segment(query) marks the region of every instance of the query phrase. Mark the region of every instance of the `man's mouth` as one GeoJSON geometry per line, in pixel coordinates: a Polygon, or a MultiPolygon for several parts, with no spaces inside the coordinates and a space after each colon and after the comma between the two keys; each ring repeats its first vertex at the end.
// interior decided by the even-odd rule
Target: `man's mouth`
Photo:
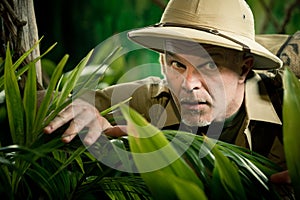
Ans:
{"type": "Polygon", "coordinates": [[[209,102],[208,102],[204,100],[197,101],[191,100],[182,100],[181,99],[180,104],[183,109],[192,110],[200,110],[207,106],[209,106],[209,102]]]}

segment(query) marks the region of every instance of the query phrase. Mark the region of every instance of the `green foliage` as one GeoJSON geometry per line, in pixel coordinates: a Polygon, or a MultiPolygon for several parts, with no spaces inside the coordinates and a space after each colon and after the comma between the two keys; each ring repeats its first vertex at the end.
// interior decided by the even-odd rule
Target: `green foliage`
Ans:
{"type": "Polygon", "coordinates": [[[32,143],[33,132],[32,131],[36,108],[37,107],[36,100],[36,86],[35,63],[40,59],[49,51],[54,47],[52,46],[43,54],[39,57],[34,60],[28,65],[20,69],[21,64],[26,58],[34,49],[38,45],[40,41],[38,41],[31,49],[26,52],[14,63],[12,62],[12,58],[9,47],[9,43],[6,53],[6,57],[4,67],[4,76],[0,76],[0,88],[3,88],[4,84],[4,100],[6,97],[6,109],[8,117],[11,133],[12,143],[14,144],[27,145],[32,143]],[[18,78],[29,69],[28,75],[28,79],[26,82],[24,96],[24,100],[22,100],[22,95],[20,90],[18,86],[18,78]],[[16,74],[15,73],[16,70],[18,70],[16,74]]]}
{"type": "MultiPolygon", "coordinates": [[[[5,114],[7,113],[10,130],[1,130],[0,159],[0,194],[3,199],[71,199],[82,198],[96,199],[100,196],[105,198],[134,199],[147,199],[149,195],[146,187],[138,176],[125,174],[123,175],[116,171],[103,165],[94,158],[81,143],[78,139],[67,145],[62,143],[59,132],[51,136],[43,134],[43,127],[64,108],[73,100],[69,96],[72,92],[74,97],[79,96],[81,92],[91,88],[87,85],[83,84],[73,92],[76,83],[80,80],[80,73],[85,66],[93,51],[88,54],[68,76],[67,82],[61,85],[61,80],[64,75],[63,70],[69,56],[64,56],[55,69],[38,110],[37,99],[35,68],[34,64],[39,58],[30,63],[26,66],[20,68],[20,64],[33,49],[31,49],[13,64],[8,44],[7,54],[4,63],[4,75],[0,79],[3,89],[1,103],[6,105],[5,114]],[[27,78],[24,91],[20,90],[18,85],[19,81],[19,76],[27,72],[27,78]],[[136,184],[140,187],[135,188],[136,184]]],[[[105,59],[110,59],[114,56],[114,51],[110,56],[105,59]]],[[[95,74],[91,74],[90,78],[92,81],[95,74]]],[[[99,68],[104,67],[101,64],[99,68]]]]}
{"type": "Polygon", "coordinates": [[[22,105],[22,101],[19,86],[18,88],[17,78],[15,75],[14,71],[11,70],[12,62],[12,58],[10,53],[9,44],[7,49],[6,54],[4,77],[4,86],[6,97],[7,106],[8,118],[10,122],[10,127],[13,143],[20,143],[21,145],[25,144],[25,141],[24,132],[25,134],[23,120],[24,122],[24,114],[22,105]]]}
{"type": "Polygon", "coordinates": [[[141,175],[149,187],[156,199],[175,199],[179,197],[190,199],[197,197],[200,199],[205,199],[202,182],[197,177],[191,168],[184,161],[173,148],[160,130],[151,125],[137,113],[133,110],[123,106],[122,105],[121,110],[127,121],[127,129],[129,137],[130,148],[133,153],[133,158],[139,171],[142,171],[141,175]],[[184,190],[180,185],[184,183],[184,190]]]}
{"type": "MultiPolygon", "coordinates": [[[[228,199],[281,199],[278,193],[269,182],[268,177],[272,174],[281,170],[278,166],[273,163],[266,158],[254,153],[249,150],[230,144],[218,141],[216,144],[212,139],[184,132],[176,131],[161,131],[156,128],[144,120],[140,115],[130,108],[122,106],[121,109],[128,124],[128,138],[134,160],[141,175],[150,189],[155,198],[162,199],[193,199],[197,196],[200,199],[219,199],[223,198],[228,199]],[[185,151],[184,155],[180,154],[185,151]]],[[[282,186],[283,192],[286,188],[282,186]]],[[[284,195],[290,195],[288,192],[284,195]]]]}
{"type": "Polygon", "coordinates": [[[295,0],[287,0],[283,1],[279,0],[263,0],[259,1],[247,1],[253,12],[255,21],[255,29],[257,34],[274,34],[278,33],[283,34],[292,34],[299,30],[299,24],[300,10],[299,1],[295,0]]]}
{"type": "Polygon", "coordinates": [[[231,161],[225,156],[215,147],[212,148],[212,153],[214,154],[215,158],[215,166],[212,173],[212,182],[214,182],[218,183],[216,188],[216,184],[212,184],[212,196],[216,195],[218,198],[212,197],[216,199],[221,198],[222,198],[223,195],[227,197],[226,199],[246,199],[246,194],[243,187],[241,180],[241,178],[238,173],[238,168],[237,170],[236,166],[232,165],[231,161]]]}
{"type": "Polygon", "coordinates": [[[284,87],[285,91],[284,95],[283,116],[284,123],[283,127],[284,133],[284,140],[287,164],[291,178],[293,187],[294,187],[295,195],[296,199],[300,199],[300,162],[299,164],[300,156],[300,149],[299,140],[295,139],[299,137],[300,123],[299,125],[300,111],[300,84],[298,79],[290,70],[286,68],[284,72],[284,87]]]}

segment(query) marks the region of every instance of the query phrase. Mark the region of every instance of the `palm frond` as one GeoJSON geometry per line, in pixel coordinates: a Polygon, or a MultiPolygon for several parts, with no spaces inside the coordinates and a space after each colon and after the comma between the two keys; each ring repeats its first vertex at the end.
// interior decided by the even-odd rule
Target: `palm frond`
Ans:
{"type": "MultiPolygon", "coordinates": [[[[258,198],[257,195],[259,193],[261,199],[267,198],[280,199],[279,193],[269,181],[269,176],[274,173],[282,170],[280,167],[266,158],[256,153],[244,148],[231,144],[220,141],[216,141],[214,148],[229,159],[231,164],[223,165],[220,167],[226,168],[230,165],[238,170],[238,175],[240,178],[247,198],[258,198]]],[[[174,148],[177,149],[186,144],[186,141],[190,141],[190,138],[195,138],[186,152],[184,156],[198,175],[204,184],[206,193],[209,197],[211,194],[211,188],[213,183],[218,187],[219,193],[213,193],[213,195],[219,194],[224,196],[227,192],[221,182],[213,179],[213,171],[215,167],[215,163],[218,158],[215,154],[215,150],[210,152],[211,148],[207,147],[204,136],[200,136],[180,131],[168,130],[164,130],[165,135],[170,141],[174,141],[174,148]],[[172,140],[176,136],[177,140],[172,140]]],[[[237,177],[231,176],[226,178],[233,180],[237,177]]],[[[288,190],[288,187],[283,186],[282,190],[288,190]]],[[[217,174],[218,178],[219,174],[217,174]]]]}
{"type": "Polygon", "coordinates": [[[74,194],[74,197],[81,199],[79,195],[90,194],[97,200],[99,194],[106,194],[109,199],[122,199],[126,200],[130,199],[135,200],[141,200],[152,199],[150,192],[144,182],[140,176],[130,175],[125,175],[123,176],[110,176],[99,179],[96,177],[89,177],[89,180],[84,184],[78,188],[77,193],[74,194]]]}

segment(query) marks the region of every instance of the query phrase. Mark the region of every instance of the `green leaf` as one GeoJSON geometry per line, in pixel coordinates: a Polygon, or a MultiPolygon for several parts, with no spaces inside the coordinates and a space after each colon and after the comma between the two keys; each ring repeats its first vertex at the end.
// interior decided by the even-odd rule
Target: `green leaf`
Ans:
{"type": "MultiPolygon", "coordinates": [[[[49,179],[49,175],[50,177],[49,171],[48,171],[42,167],[38,167],[37,169],[29,169],[27,173],[26,173],[34,182],[38,184],[47,195],[49,199],[50,199],[56,196],[56,197],[60,196],[56,193],[60,190],[56,187],[56,185],[50,180],[49,179]]],[[[33,190],[33,194],[35,193],[33,190]]]]}
{"type": "Polygon", "coordinates": [[[284,146],[287,164],[293,187],[294,187],[295,195],[296,199],[300,199],[300,161],[299,163],[300,157],[300,143],[299,136],[300,125],[299,121],[300,117],[300,85],[299,81],[295,75],[291,71],[286,68],[284,72],[284,89],[283,114],[283,134],[284,146]]]}
{"type": "MultiPolygon", "coordinates": [[[[97,83],[99,82],[99,78],[97,74],[100,73],[98,72],[104,73],[108,67],[107,63],[111,62],[114,57],[122,48],[120,47],[116,47],[108,56],[104,58],[104,59],[96,68],[88,77],[82,76],[80,78],[77,82],[75,87],[74,90],[73,98],[76,98],[81,95],[87,90],[95,89],[96,88],[91,88],[95,86],[95,82],[97,83]]],[[[97,57],[97,53],[96,55],[92,55],[96,57],[97,57]]],[[[90,54],[89,57],[91,56],[90,54]]]]}
{"type": "Polygon", "coordinates": [[[78,156],[79,156],[86,151],[86,148],[83,146],[79,147],[76,151],[75,150],[72,154],[61,166],[50,178],[51,179],[53,178],[63,170],[70,164],[75,160],[76,160],[78,156]]]}
{"type": "MultiPolygon", "coordinates": [[[[42,38],[34,44],[32,48],[31,48],[23,54],[21,56],[14,64],[10,63],[11,65],[11,69],[12,71],[16,71],[18,68],[23,62],[30,54],[38,45],[42,39],[42,38]]],[[[4,83],[4,77],[0,77],[0,89],[4,83]]],[[[9,44],[6,46],[8,46],[7,49],[9,49],[9,44]]],[[[20,76],[20,74],[17,75],[20,76]]],[[[10,55],[10,52],[9,53],[10,55]]]]}
{"type": "MultiPolygon", "coordinates": [[[[53,96],[55,85],[59,84],[57,84],[59,76],[57,75],[61,75],[62,69],[59,70],[57,69],[64,66],[64,64],[62,65],[64,59],[62,60],[52,76],[45,98],[41,105],[39,110],[44,110],[44,112],[38,113],[38,118],[44,119],[46,115],[45,114],[47,110],[51,110],[51,112],[43,122],[43,125],[37,126],[42,123],[41,120],[36,123],[36,130],[41,130],[37,128],[43,127],[49,123],[53,118],[57,116],[58,113],[75,99],[79,97],[88,89],[94,89],[90,88],[91,82],[96,80],[97,72],[101,70],[105,71],[107,67],[106,63],[110,61],[113,57],[121,48],[117,47],[112,51],[96,69],[92,74],[87,77],[82,78],[81,73],[84,68],[91,57],[94,50],[90,51],[89,53],[69,75],[70,76],[68,80],[65,84],[60,94],[58,95],[58,91],[56,91],[54,100],[52,106],[49,107],[51,97],[48,91],[52,91],[53,96]],[[72,98],[67,98],[72,90],[72,98]],[[39,116],[41,113],[42,117],[39,116]],[[53,82],[51,80],[55,79],[53,82]]],[[[60,87],[56,86],[57,90],[60,87]]]]}
{"type": "MultiPolygon", "coordinates": [[[[237,166],[232,163],[227,157],[222,154],[218,148],[222,148],[220,146],[214,145],[212,149],[212,151],[215,157],[215,167],[213,171],[213,173],[217,174],[218,175],[214,177],[219,177],[221,183],[228,196],[232,199],[247,199],[246,196],[241,180],[240,175],[239,175],[237,166]]],[[[211,146],[213,144],[210,139],[206,137],[207,144],[211,146]]],[[[215,192],[219,192],[217,191],[213,191],[213,193],[215,192]]]]}
{"type": "Polygon", "coordinates": [[[37,89],[36,80],[36,71],[35,66],[32,62],[29,66],[28,76],[26,81],[24,94],[23,101],[25,114],[26,124],[26,144],[28,145],[32,143],[36,138],[36,136],[32,131],[34,128],[34,123],[36,114],[37,104],[37,96],[36,87],[37,89]]]}
{"type": "MultiPolygon", "coordinates": [[[[48,48],[43,54],[38,57],[37,57],[27,65],[23,67],[18,68],[18,72],[17,70],[16,75],[17,77],[22,75],[28,70],[30,65],[34,64],[35,65],[37,61],[44,57],[47,53],[53,49],[56,44],[55,42],[55,44],[48,48]]],[[[19,63],[18,63],[20,59],[15,63],[13,68],[15,69],[15,68],[19,67],[19,63]]],[[[29,50],[27,50],[31,52],[33,49],[33,48],[29,50]]],[[[0,80],[0,87],[1,85],[1,78],[0,80]]],[[[25,55],[28,55],[26,51],[25,55]]],[[[23,57],[23,56],[24,55],[20,56],[23,57]]],[[[20,60],[23,61],[23,59],[20,60]]],[[[36,47],[35,45],[34,48],[36,47]]]]}
{"type": "MultiPolygon", "coordinates": [[[[159,180],[166,180],[165,182],[170,185],[171,191],[170,191],[173,195],[174,193],[174,197],[179,199],[186,200],[186,199],[190,200],[199,199],[203,200],[207,199],[207,197],[205,193],[199,186],[194,183],[190,181],[171,174],[163,173],[158,172],[158,178],[160,174],[161,175],[160,179],[156,179],[159,180]]],[[[160,199],[169,199],[162,196],[159,196],[160,199]]]]}
{"type": "Polygon", "coordinates": [[[184,158],[189,164],[191,166],[203,183],[205,183],[209,182],[210,178],[210,174],[214,165],[214,157],[210,150],[204,145],[203,144],[203,137],[201,136],[197,136],[194,134],[181,131],[173,130],[163,130],[164,135],[168,138],[168,140],[173,141],[177,151],[179,148],[181,152],[185,150],[184,158]],[[193,138],[193,141],[191,145],[187,150],[186,148],[187,142],[191,141],[193,138]],[[206,156],[205,157],[201,159],[199,155],[199,149],[201,149],[201,154],[205,154],[206,156]],[[174,137],[178,138],[176,139],[178,140],[174,140],[174,137]]]}
{"type": "Polygon", "coordinates": [[[112,106],[105,110],[101,111],[100,115],[101,114],[103,116],[104,116],[113,111],[119,108],[120,106],[120,105],[124,104],[128,102],[133,98],[131,97],[119,103],[112,106]]]}
{"type": "MultiPolygon", "coordinates": [[[[3,161],[4,160],[0,159],[0,164],[1,162],[0,169],[0,186],[1,184],[0,190],[1,198],[6,199],[8,199],[12,197],[11,179],[10,175],[11,175],[10,171],[9,171],[7,166],[3,165],[3,161]]],[[[6,160],[5,163],[7,163],[6,160]]]]}
{"type": "MultiPolygon", "coordinates": [[[[263,200],[264,198],[271,199],[276,199],[277,193],[272,186],[270,188],[268,177],[281,169],[281,168],[263,156],[244,148],[231,144],[219,141],[218,140],[214,147],[222,154],[229,159],[233,166],[237,169],[247,198],[256,198],[258,192],[263,200]]],[[[211,147],[204,143],[204,136],[195,135],[186,132],[173,130],[165,130],[163,131],[168,140],[173,141],[176,149],[181,148],[189,141],[188,137],[194,138],[193,142],[183,155],[185,159],[197,174],[206,187],[206,191],[213,191],[208,193],[208,196],[213,199],[218,199],[222,198],[226,199],[230,199],[230,197],[227,193],[220,178],[220,173],[218,170],[214,170],[216,157],[211,150],[211,147]],[[175,135],[178,140],[174,140],[175,135]]],[[[283,189],[287,189],[289,187],[283,187],[283,189]]]]}
{"type": "Polygon", "coordinates": [[[112,199],[125,199],[123,200],[132,199],[137,200],[142,199],[140,200],[152,199],[150,195],[150,192],[148,191],[146,186],[140,176],[128,175],[127,176],[123,176],[117,177],[111,176],[105,177],[98,181],[99,182],[94,181],[90,182],[91,183],[86,184],[82,187],[80,189],[84,187],[86,191],[84,194],[90,191],[96,191],[98,190],[103,191],[112,199]]]}
{"type": "MultiPolygon", "coordinates": [[[[150,124],[138,113],[127,106],[121,104],[120,108],[127,122],[128,139],[135,163],[142,177],[150,188],[156,198],[162,198],[176,196],[174,188],[177,188],[177,183],[168,181],[169,178],[176,177],[190,183],[195,185],[198,189],[194,191],[200,196],[203,196],[203,185],[194,172],[180,156],[160,130],[150,124]],[[164,179],[160,177],[164,175],[164,179]]],[[[187,193],[190,190],[186,189],[187,193]]]]}
{"type": "Polygon", "coordinates": [[[47,91],[42,102],[41,103],[40,107],[39,107],[35,122],[34,127],[35,132],[41,132],[41,131],[44,127],[44,123],[45,117],[53,110],[49,110],[49,107],[54,94],[54,90],[57,85],[57,83],[60,78],[62,74],[63,69],[67,61],[69,56],[67,55],[65,55],[59,63],[56,68],[53,74],[48,87],[47,90],[47,91]]]}
{"type": "Polygon", "coordinates": [[[213,194],[211,195],[221,195],[228,196],[225,198],[230,199],[247,199],[246,196],[238,170],[237,166],[228,159],[219,149],[222,149],[222,147],[212,142],[212,139],[208,138],[209,137],[204,137],[205,139],[205,144],[213,148],[209,148],[212,152],[215,157],[215,165],[213,170],[212,189],[213,194]]]}
{"type": "Polygon", "coordinates": [[[9,43],[7,46],[6,54],[4,78],[4,84],[6,99],[7,110],[10,128],[12,139],[14,144],[19,144],[23,145],[24,144],[26,139],[24,133],[25,133],[24,126],[24,110],[22,105],[22,100],[18,84],[17,78],[12,67],[12,56],[11,58],[9,43]]]}
{"type": "Polygon", "coordinates": [[[73,89],[74,89],[75,85],[76,85],[81,73],[86,65],[89,59],[92,54],[93,51],[94,50],[90,51],[86,57],[76,66],[68,77],[68,78],[62,89],[62,90],[59,96],[58,95],[57,104],[58,106],[62,104],[68,97],[73,89]]]}
{"type": "Polygon", "coordinates": [[[75,159],[76,162],[79,166],[82,171],[82,173],[85,173],[84,166],[82,159],[80,156],[76,156],[75,159]]]}

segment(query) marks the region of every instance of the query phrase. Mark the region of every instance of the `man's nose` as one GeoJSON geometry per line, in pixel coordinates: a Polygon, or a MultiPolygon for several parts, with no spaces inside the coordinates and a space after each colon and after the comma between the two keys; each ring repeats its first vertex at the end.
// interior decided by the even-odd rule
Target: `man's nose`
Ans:
{"type": "Polygon", "coordinates": [[[191,68],[185,71],[182,84],[182,88],[188,92],[193,92],[195,90],[199,90],[203,85],[203,79],[200,73],[197,69],[193,68],[191,68]]]}

